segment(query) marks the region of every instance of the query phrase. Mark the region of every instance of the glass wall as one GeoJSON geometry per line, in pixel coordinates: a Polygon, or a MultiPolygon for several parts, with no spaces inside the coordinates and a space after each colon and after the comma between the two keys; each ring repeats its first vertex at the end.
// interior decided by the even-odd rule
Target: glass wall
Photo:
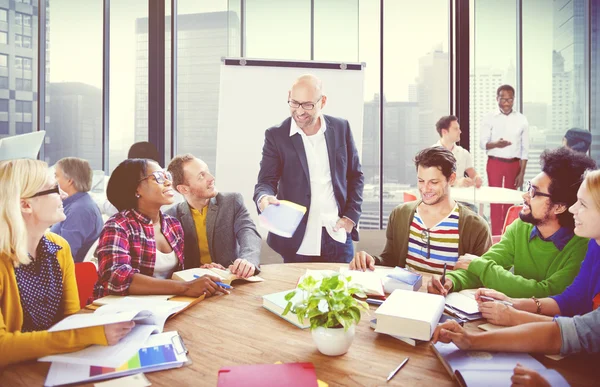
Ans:
{"type": "Polygon", "coordinates": [[[180,0],[178,6],[177,32],[178,36],[177,133],[178,138],[176,153],[191,153],[205,161],[211,170],[215,171],[219,95],[221,58],[228,56],[239,56],[240,17],[237,12],[228,10],[228,1],[224,0],[215,1],[211,0],[198,1],[194,0],[180,0]]]}
{"type": "Polygon", "coordinates": [[[129,147],[135,142],[148,140],[148,0],[111,1],[110,18],[110,80],[109,159],[110,173],[122,161],[126,159],[129,147]]]}
{"type": "Polygon", "coordinates": [[[37,129],[37,111],[38,95],[37,91],[38,61],[38,7],[27,4],[5,1],[0,4],[0,138],[13,135],[28,133],[37,129]]]}
{"type": "MultiPolygon", "coordinates": [[[[378,15],[375,15],[375,20],[370,19],[368,9],[373,7],[371,1],[347,0],[322,0],[314,2],[314,59],[318,61],[337,61],[356,62],[358,58],[358,52],[360,39],[359,34],[359,27],[360,21],[367,25],[367,29],[378,25],[378,15]],[[359,11],[368,13],[359,21],[359,11]]],[[[370,43],[375,48],[379,47],[375,43],[378,38],[378,33],[370,43]]]]}
{"type": "MultiPolygon", "coordinates": [[[[94,0],[83,2],[76,0],[51,1],[46,14],[47,19],[46,116],[46,133],[44,149],[44,159],[52,165],[61,158],[69,156],[87,159],[95,170],[102,169],[102,23],[103,0],[94,0]],[[73,54],[73,47],[77,47],[76,55],[73,54]]],[[[31,102],[17,101],[17,112],[21,103],[22,109],[31,115],[31,102]]]]}
{"type": "Polygon", "coordinates": [[[588,130],[587,96],[588,90],[585,72],[585,14],[584,10],[585,0],[566,0],[554,1],[550,7],[545,0],[523,0],[523,112],[528,119],[530,141],[528,166],[525,177],[526,182],[540,172],[539,157],[544,149],[560,148],[565,132],[570,128],[576,127],[588,130]]]}
{"type": "Polygon", "coordinates": [[[449,81],[449,54],[448,50],[449,34],[449,13],[448,3],[437,0],[429,0],[417,2],[403,2],[389,1],[385,3],[384,36],[384,95],[382,99],[384,106],[383,152],[384,206],[385,221],[393,208],[404,201],[404,192],[420,196],[416,192],[417,179],[413,159],[417,151],[433,145],[440,139],[434,125],[440,117],[450,114],[449,81]]]}
{"type": "MultiPolygon", "coordinates": [[[[480,124],[482,119],[487,113],[497,110],[496,92],[498,87],[504,84],[509,84],[516,88],[517,72],[517,5],[516,0],[499,1],[495,0],[471,0],[470,6],[474,16],[471,20],[470,35],[472,43],[470,77],[470,151],[473,156],[475,169],[487,186],[487,176],[486,169],[487,157],[485,152],[480,146],[480,124]]],[[[518,110],[520,90],[516,91],[514,109],[518,110]]]]}
{"type": "Polygon", "coordinates": [[[591,33],[590,56],[590,60],[591,66],[590,70],[591,74],[590,87],[590,126],[592,133],[592,138],[591,155],[600,166],[600,1],[596,0],[590,1],[591,24],[590,29],[591,33]]]}
{"type": "Polygon", "coordinates": [[[311,33],[310,29],[311,7],[311,0],[246,0],[245,37],[246,51],[244,56],[252,58],[299,60],[310,60],[311,33]]]}

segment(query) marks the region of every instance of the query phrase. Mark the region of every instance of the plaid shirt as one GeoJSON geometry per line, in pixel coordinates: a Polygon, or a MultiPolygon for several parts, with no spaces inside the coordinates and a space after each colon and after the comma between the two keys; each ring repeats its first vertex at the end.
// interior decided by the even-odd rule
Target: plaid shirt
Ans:
{"type": "MultiPolygon", "coordinates": [[[[106,222],[100,235],[97,249],[99,278],[94,290],[94,299],[109,295],[127,295],[134,274],[138,273],[149,276],[153,276],[156,257],[156,242],[154,236],[154,226],[150,219],[136,210],[124,210],[114,215],[106,222]]],[[[161,229],[166,239],[173,249],[179,261],[178,270],[182,270],[184,265],[184,234],[180,223],[176,218],[161,213],[161,229]]]]}

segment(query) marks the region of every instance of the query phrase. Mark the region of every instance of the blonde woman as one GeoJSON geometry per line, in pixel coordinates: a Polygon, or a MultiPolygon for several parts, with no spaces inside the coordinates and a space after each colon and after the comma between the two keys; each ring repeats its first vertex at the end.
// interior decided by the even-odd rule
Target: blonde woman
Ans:
{"type": "Polygon", "coordinates": [[[49,333],[47,329],[63,318],[80,310],[73,260],[69,245],[62,237],[46,231],[49,226],[65,219],[62,200],[66,195],[61,191],[47,164],[38,160],[23,160],[0,161],[0,367],[53,354],[76,351],[93,344],[110,345],[115,344],[131,330],[134,324],[129,322],[89,328],[49,333]]]}

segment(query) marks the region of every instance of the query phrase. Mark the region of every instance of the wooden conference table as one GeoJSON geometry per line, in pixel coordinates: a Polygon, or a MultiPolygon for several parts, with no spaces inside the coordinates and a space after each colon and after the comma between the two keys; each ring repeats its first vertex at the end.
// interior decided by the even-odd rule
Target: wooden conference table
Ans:
{"type": "MultiPolygon", "coordinates": [[[[371,317],[365,314],[356,329],[356,335],[348,354],[336,357],[329,357],[319,353],[308,329],[302,330],[262,307],[262,295],[294,288],[298,279],[306,269],[337,269],[342,265],[322,263],[302,264],[276,264],[263,266],[261,275],[266,281],[262,283],[237,283],[231,295],[208,298],[168,321],[164,331],[178,330],[184,340],[193,364],[182,368],[145,374],[154,386],[216,386],[218,369],[225,366],[282,362],[312,362],[315,366],[317,377],[332,386],[367,386],[388,385],[452,387],[454,383],[427,343],[413,347],[389,336],[375,333],[369,326],[369,320],[374,317],[375,308],[371,306],[371,317]],[[385,380],[388,374],[407,356],[411,358],[402,370],[387,384],[385,380]]],[[[575,356],[556,362],[543,356],[535,356],[545,365],[562,373],[572,386],[597,385],[599,378],[597,359],[583,356],[575,356]]],[[[7,367],[0,376],[0,386],[42,386],[49,367],[47,363],[30,362],[7,367]]],[[[470,323],[469,329],[478,330],[475,323],[470,323]]],[[[423,282],[425,288],[428,277],[423,282]]]]}

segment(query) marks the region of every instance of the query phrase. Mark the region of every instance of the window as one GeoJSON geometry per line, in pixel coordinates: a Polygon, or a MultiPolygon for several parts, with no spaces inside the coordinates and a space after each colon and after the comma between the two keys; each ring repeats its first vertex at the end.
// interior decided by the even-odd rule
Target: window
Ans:
{"type": "Polygon", "coordinates": [[[32,132],[32,123],[30,122],[16,122],[16,134],[23,134],[32,132]]]}
{"type": "Polygon", "coordinates": [[[15,59],[15,69],[22,69],[23,67],[23,58],[21,57],[16,56],[15,59]]]}
{"type": "Polygon", "coordinates": [[[9,100],[7,99],[0,99],[0,112],[8,112],[9,110],[9,100]]]}
{"type": "Polygon", "coordinates": [[[17,78],[15,79],[16,83],[16,90],[23,91],[32,91],[32,81],[29,79],[17,78]]]}
{"type": "Polygon", "coordinates": [[[30,4],[31,4],[31,0],[16,0],[17,3],[30,4]]]}
{"type": "Polygon", "coordinates": [[[0,22],[8,22],[8,10],[6,9],[0,8],[0,22]]]}
{"type": "MultiPolygon", "coordinates": [[[[349,2],[346,0],[321,0],[314,3],[314,34],[315,38],[314,43],[314,56],[315,60],[324,61],[335,61],[356,62],[358,59],[358,51],[359,39],[357,39],[359,31],[359,1],[349,2]]],[[[376,22],[375,20],[369,20],[369,24],[362,25],[364,28],[368,28],[376,22]]]]}
{"type": "Polygon", "coordinates": [[[16,103],[16,112],[19,113],[32,113],[32,102],[30,101],[23,101],[17,100],[16,103]]]}
{"type": "Polygon", "coordinates": [[[6,32],[0,31],[0,44],[8,44],[8,33],[6,32]]]}
{"type": "Polygon", "coordinates": [[[4,54],[0,54],[0,67],[5,67],[6,69],[8,62],[8,55],[4,54]]]}
{"type": "Polygon", "coordinates": [[[16,46],[26,48],[31,48],[32,44],[32,40],[31,37],[18,34],[16,34],[15,37],[15,42],[16,46]]]}
{"type": "Polygon", "coordinates": [[[17,26],[21,26],[30,27],[31,25],[31,15],[24,14],[19,12],[15,12],[15,23],[17,26]]]}
{"type": "Polygon", "coordinates": [[[2,76],[0,76],[0,89],[8,89],[8,77],[2,76]]]}
{"type": "Polygon", "coordinates": [[[5,121],[0,121],[0,134],[6,135],[9,134],[9,122],[5,121]]]}

